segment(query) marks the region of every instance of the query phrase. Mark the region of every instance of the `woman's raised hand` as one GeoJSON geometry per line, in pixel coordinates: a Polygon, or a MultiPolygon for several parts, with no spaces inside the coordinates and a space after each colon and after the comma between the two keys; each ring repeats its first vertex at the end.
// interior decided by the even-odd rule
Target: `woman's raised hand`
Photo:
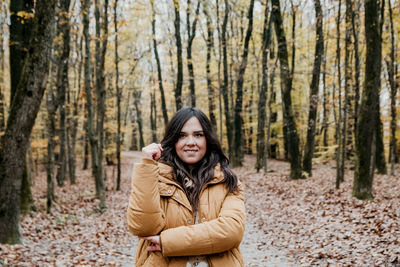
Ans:
{"type": "Polygon", "coordinates": [[[161,144],[159,144],[153,143],[143,148],[142,149],[143,157],[148,158],[155,160],[157,160],[161,157],[161,153],[163,150],[161,144]]]}

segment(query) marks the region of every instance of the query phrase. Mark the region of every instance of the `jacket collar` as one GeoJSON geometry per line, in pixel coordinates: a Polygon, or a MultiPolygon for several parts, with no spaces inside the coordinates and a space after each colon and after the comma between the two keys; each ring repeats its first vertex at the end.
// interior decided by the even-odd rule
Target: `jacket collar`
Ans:
{"type": "MultiPolygon", "coordinates": [[[[166,164],[162,163],[158,163],[160,176],[159,180],[168,184],[172,184],[177,185],[180,187],[178,183],[173,179],[173,176],[172,167],[166,164]]],[[[216,184],[221,182],[224,178],[224,174],[220,167],[219,163],[215,166],[214,171],[214,178],[206,184],[216,184]]]]}

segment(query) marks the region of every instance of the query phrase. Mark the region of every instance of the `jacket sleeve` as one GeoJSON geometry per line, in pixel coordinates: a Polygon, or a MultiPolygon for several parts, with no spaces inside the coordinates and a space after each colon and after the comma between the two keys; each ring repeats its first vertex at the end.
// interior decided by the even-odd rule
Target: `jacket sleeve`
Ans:
{"type": "Polygon", "coordinates": [[[163,256],[185,256],[211,254],[223,252],[239,246],[243,236],[245,228],[245,208],[243,196],[243,189],[239,182],[239,192],[235,193],[230,193],[226,196],[219,214],[218,218],[203,223],[187,226],[182,226],[165,230],[161,232],[160,238],[162,243],[162,250],[163,256]]]}
{"type": "Polygon", "coordinates": [[[165,226],[165,216],[160,205],[160,196],[158,186],[158,177],[159,169],[157,164],[158,163],[150,159],[142,159],[142,163],[135,164],[133,169],[132,186],[127,213],[127,220],[129,229],[131,233],[137,236],[149,236],[158,234],[165,226]]]}

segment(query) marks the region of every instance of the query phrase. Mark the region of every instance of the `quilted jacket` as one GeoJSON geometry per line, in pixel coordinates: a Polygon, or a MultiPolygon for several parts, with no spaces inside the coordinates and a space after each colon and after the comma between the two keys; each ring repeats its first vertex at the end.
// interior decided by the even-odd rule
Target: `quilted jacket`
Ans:
{"type": "Polygon", "coordinates": [[[172,170],[170,166],[148,159],[142,159],[142,163],[138,163],[134,165],[132,181],[132,187],[127,214],[128,227],[131,233],[137,236],[145,236],[160,235],[162,252],[148,252],[147,247],[150,241],[140,240],[138,245],[136,257],[136,266],[174,266],[185,267],[189,256],[200,255],[205,255],[211,266],[244,266],[239,246],[243,236],[245,227],[245,211],[242,186],[238,183],[239,191],[234,193],[229,193],[225,184],[220,183],[225,177],[217,164],[213,178],[201,191],[198,212],[199,223],[195,224],[195,215],[183,189],[173,178],[172,170]]]}

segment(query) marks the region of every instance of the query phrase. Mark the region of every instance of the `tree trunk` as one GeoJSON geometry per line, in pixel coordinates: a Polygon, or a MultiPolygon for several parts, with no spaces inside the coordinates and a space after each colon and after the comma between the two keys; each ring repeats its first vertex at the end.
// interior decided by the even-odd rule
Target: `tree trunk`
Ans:
{"type": "Polygon", "coordinates": [[[152,141],[153,143],[157,143],[157,111],[156,107],[155,90],[154,92],[150,92],[150,102],[151,100],[150,107],[150,121],[152,136],[152,141]]]}
{"type": "MultiPolygon", "coordinates": [[[[92,85],[91,76],[92,72],[91,61],[90,40],[89,27],[89,20],[90,12],[91,0],[82,0],[82,13],[83,33],[85,41],[85,53],[84,76],[85,81],[84,85],[86,96],[86,110],[87,114],[85,124],[86,135],[85,139],[84,160],[84,164],[83,169],[87,169],[88,163],[89,145],[92,141],[95,142],[93,121],[94,119],[92,97],[92,85]]],[[[97,157],[97,152],[96,145],[94,142],[91,149],[92,151],[92,173],[94,176],[94,168],[96,168],[95,160],[97,157]]]]}
{"type": "MultiPolygon", "coordinates": [[[[119,86],[119,66],[118,43],[118,23],[117,12],[118,0],[115,0],[114,5],[114,18],[115,40],[115,72],[116,74],[115,83],[117,99],[117,138],[116,142],[117,170],[117,183],[116,190],[120,192],[121,174],[121,118],[121,103],[122,93],[119,86]]],[[[161,99],[164,101],[163,108],[165,108],[165,100],[161,99]]],[[[162,83],[160,89],[163,96],[163,89],[161,91],[162,83]]],[[[154,43],[155,41],[155,34],[153,31],[154,37],[154,43]]],[[[158,53],[156,53],[156,57],[158,57],[158,53]]],[[[160,69],[159,70],[159,75],[161,74],[160,69]]],[[[159,79],[161,80],[163,79],[159,76],[159,79]]],[[[156,44],[155,49],[156,51],[156,44]]]]}
{"type": "MultiPolygon", "coordinates": [[[[376,138],[376,153],[377,153],[375,157],[376,163],[376,167],[379,174],[387,174],[387,170],[385,156],[383,138],[383,125],[382,121],[380,117],[380,99],[378,98],[378,104],[377,123],[376,127],[377,125],[376,131],[377,129],[376,138]]],[[[380,10],[379,34],[380,42],[382,42],[382,33],[384,18],[384,14],[385,0],[383,0],[379,2],[381,3],[380,10]]],[[[379,85],[378,87],[380,90],[381,86],[381,82],[379,78],[379,85]]],[[[381,61],[377,61],[376,65],[377,64],[381,65],[381,61]]],[[[378,58],[381,59],[381,57],[378,58]]]]}
{"type": "Polygon", "coordinates": [[[138,125],[139,137],[139,150],[141,150],[145,145],[144,146],[143,127],[143,122],[141,113],[140,104],[141,93],[140,91],[136,91],[132,94],[134,94],[134,104],[136,112],[136,121],[138,125]]]}
{"type": "Polygon", "coordinates": [[[159,88],[161,96],[161,104],[164,122],[164,126],[166,129],[168,122],[168,115],[166,105],[164,90],[162,76],[161,65],[157,47],[156,31],[156,27],[155,26],[156,22],[155,15],[154,0],[151,0],[152,10],[152,24],[153,44],[154,53],[155,57],[157,66],[158,76],[159,88]]]}
{"type": "MultiPolygon", "coordinates": [[[[214,89],[212,84],[211,69],[210,65],[211,61],[211,56],[212,50],[214,46],[213,35],[214,32],[212,27],[212,23],[208,8],[207,1],[205,1],[204,4],[203,11],[206,17],[207,33],[207,38],[206,43],[207,47],[206,66],[206,75],[208,94],[208,102],[209,114],[210,120],[214,130],[217,131],[217,123],[215,114],[214,114],[216,107],[214,99],[215,97],[214,89]]],[[[216,26],[219,27],[219,25],[216,26]]]]}
{"type": "Polygon", "coordinates": [[[323,138],[323,146],[326,147],[328,146],[328,110],[327,106],[328,102],[328,93],[326,84],[327,60],[328,41],[329,39],[327,37],[325,46],[324,51],[325,52],[322,58],[323,60],[323,64],[322,68],[323,68],[322,72],[323,92],[323,101],[322,105],[323,111],[323,119],[321,131],[323,138]]]}
{"type": "MultiPolygon", "coordinates": [[[[359,13],[358,15],[360,5],[357,0],[356,2],[355,0],[356,8],[353,8],[352,13],[352,25],[354,42],[354,46],[355,66],[354,65],[355,70],[354,85],[355,89],[354,120],[354,136],[358,131],[357,132],[358,120],[359,109],[360,95],[360,68],[359,43],[358,39],[359,35],[359,13]]],[[[357,138],[353,137],[356,143],[357,138]]],[[[355,147],[357,144],[355,143],[355,147]]]]}
{"type": "Polygon", "coordinates": [[[344,166],[342,166],[342,161],[341,159],[342,153],[341,153],[343,145],[342,140],[342,125],[341,127],[342,121],[342,104],[341,81],[341,64],[340,41],[340,29],[341,7],[341,0],[339,0],[338,5],[338,13],[336,27],[337,31],[336,46],[336,61],[335,61],[337,69],[338,76],[338,111],[336,127],[336,141],[338,145],[336,153],[336,165],[337,163],[336,169],[337,173],[336,180],[336,188],[339,188],[341,182],[343,182],[343,175],[342,177],[344,166]]]}
{"type": "Polygon", "coordinates": [[[47,100],[46,98],[48,116],[47,127],[48,133],[47,156],[46,162],[47,182],[47,213],[51,212],[52,203],[55,199],[54,194],[54,157],[55,157],[54,153],[55,143],[54,138],[56,134],[56,127],[55,116],[57,109],[57,105],[55,97],[52,86],[51,86],[47,93],[47,100]]]}
{"type": "MultiPolygon", "coordinates": [[[[33,21],[30,15],[33,15],[34,2],[30,0],[21,0],[17,1],[11,1],[10,4],[11,21],[10,30],[10,66],[11,86],[10,107],[14,100],[22,74],[22,71],[29,47],[33,29],[33,21]],[[19,12],[27,12],[27,16],[23,17],[15,15],[19,12]]],[[[24,166],[23,170],[24,170],[22,178],[21,199],[20,203],[23,215],[27,212],[29,206],[33,206],[33,198],[31,194],[30,184],[26,180],[27,176],[26,172],[28,166],[24,166]],[[26,188],[27,185],[30,188],[26,188]]]]}
{"type": "Polygon", "coordinates": [[[221,42],[223,58],[223,83],[221,88],[221,92],[223,96],[224,108],[225,118],[226,132],[228,144],[228,148],[229,158],[232,158],[233,150],[233,130],[230,113],[229,96],[229,92],[228,88],[229,86],[228,67],[227,42],[226,44],[227,32],[227,27],[229,12],[229,7],[228,0],[225,0],[225,10],[223,22],[221,32],[221,42]]]}
{"type": "Polygon", "coordinates": [[[43,96],[49,68],[49,59],[53,34],[52,28],[55,15],[55,0],[37,0],[35,8],[35,16],[33,25],[32,38],[17,87],[10,110],[6,131],[1,140],[2,146],[0,153],[0,243],[6,243],[13,244],[21,242],[19,201],[21,190],[22,177],[26,160],[25,156],[27,148],[29,144],[29,139],[40,105],[43,96]]]}
{"type": "Polygon", "coordinates": [[[57,174],[57,180],[59,185],[63,185],[65,179],[67,166],[66,139],[66,113],[65,115],[66,92],[69,86],[68,81],[68,76],[70,45],[69,13],[70,0],[60,0],[60,8],[58,22],[58,35],[62,40],[62,45],[60,45],[61,48],[57,71],[57,98],[59,113],[59,129],[60,151],[57,164],[58,165],[57,174]]]}
{"type": "Polygon", "coordinates": [[[372,189],[372,185],[374,173],[375,157],[374,149],[376,134],[376,129],[378,122],[376,119],[379,114],[378,106],[380,75],[380,64],[376,64],[381,60],[381,43],[379,31],[379,1],[373,0],[365,0],[365,24],[366,46],[365,80],[360,109],[359,123],[357,129],[356,164],[354,175],[353,190],[353,195],[359,199],[373,199],[372,189]]]}
{"type": "Polygon", "coordinates": [[[316,15],[316,42],[314,64],[311,85],[310,84],[309,112],[308,121],[307,136],[304,156],[303,163],[303,171],[307,173],[309,177],[312,176],[312,160],[314,152],[315,144],[315,135],[318,101],[319,95],[318,97],[320,74],[321,64],[324,51],[323,26],[323,15],[321,5],[319,0],[314,0],[314,3],[316,15]]]}
{"type": "Polygon", "coordinates": [[[393,13],[391,4],[391,0],[388,0],[388,4],[390,23],[391,50],[390,53],[390,61],[386,60],[387,67],[390,87],[391,111],[390,134],[391,132],[390,139],[390,148],[389,155],[390,171],[390,175],[394,175],[395,162],[396,156],[395,157],[396,145],[396,104],[397,84],[395,80],[396,75],[395,70],[395,38],[394,34],[393,13]]]}
{"type": "Polygon", "coordinates": [[[243,151],[242,137],[243,135],[243,120],[242,116],[243,102],[243,91],[244,77],[247,65],[248,52],[249,48],[249,44],[252,32],[253,24],[253,18],[254,0],[251,0],[248,12],[248,26],[245,39],[241,65],[240,66],[237,81],[236,96],[236,100],[234,110],[234,144],[235,148],[231,161],[232,167],[242,166],[243,156],[244,158],[243,151]]]}
{"type": "Polygon", "coordinates": [[[191,103],[192,107],[196,106],[195,84],[195,82],[194,69],[192,57],[192,46],[196,33],[196,27],[199,15],[200,7],[200,0],[198,0],[197,6],[195,12],[195,18],[194,18],[192,26],[191,27],[190,18],[191,4],[191,0],[187,0],[187,8],[186,12],[187,24],[188,42],[187,49],[187,64],[189,76],[189,84],[191,103]]]}
{"type": "Polygon", "coordinates": [[[174,23],[175,29],[175,35],[177,50],[176,54],[177,56],[177,80],[175,89],[175,93],[176,111],[180,110],[183,106],[182,101],[182,96],[183,76],[183,72],[182,51],[182,44],[180,32],[180,9],[179,0],[173,0],[174,7],[175,13],[175,19],[174,23]]]}
{"type": "Polygon", "coordinates": [[[104,210],[106,207],[106,203],[105,194],[106,186],[104,178],[103,167],[102,163],[103,161],[104,136],[105,104],[106,93],[105,86],[105,80],[104,69],[108,35],[108,0],[104,0],[104,8],[102,20],[100,23],[100,6],[97,0],[95,0],[96,35],[96,51],[98,51],[96,55],[96,93],[97,105],[96,128],[96,145],[98,146],[97,151],[97,159],[91,161],[96,161],[97,167],[95,171],[96,191],[96,196],[100,199],[99,208],[104,210]]]}
{"type": "Polygon", "coordinates": [[[262,39],[262,78],[261,89],[259,94],[258,105],[258,112],[257,135],[257,156],[256,167],[257,173],[262,167],[266,173],[267,171],[267,153],[265,141],[265,131],[266,109],[266,105],[268,86],[268,54],[270,43],[273,18],[271,14],[268,19],[269,8],[267,3],[264,10],[264,23],[262,39]]]}
{"type": "Polygon", "coordinates": [[[297,131],[296,124],[292,107],[291,93],[292,87],[292,77],[290,74],[288,60],[288,54],[286,38],[283,25],[283,20],[281,14],[279,0],[272,0],[273,9],[272,10],[274,18],[275,30],[278,43],[278,55],[280,63],[281,75],[281,91],[282,99],[284,124],[287,128],[288,139],[288,154],[291,166],[290,175],[290,179],[297,179],[301,178],[301,167],[299,149],[299,137],[297,131]]]}
{"type": "MultiPolygon", "coordinates": [[[[5,52],[3,43],[5,38],[2,34],[0,37],[0,132],[4,132],[5,128],[5,119],[6,121],[5,114],[6,114],[5,109],[5,83],[4,79],[5,73],[5,52]]],[[[3,18],[0,22],[1,25],[0,28],[1,31],[4,32],[5,28],[3,25],[5,24],[3,18]]],[[[0,12],[3,12],[2,8],[0,8],[0,12]]]]}

